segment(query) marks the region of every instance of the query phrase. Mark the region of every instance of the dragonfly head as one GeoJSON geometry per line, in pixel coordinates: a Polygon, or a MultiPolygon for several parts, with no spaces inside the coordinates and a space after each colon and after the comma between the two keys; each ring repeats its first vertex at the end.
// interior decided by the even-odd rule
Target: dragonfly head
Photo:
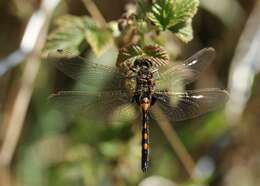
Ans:
{"type": "Polygon", "coordinates": [[[152,67],[152,62],[150,60],[146,59],[136,59],[134,63],[134,66],[137,68],[147,68],[148,70],[148,68],[152,67]]]}

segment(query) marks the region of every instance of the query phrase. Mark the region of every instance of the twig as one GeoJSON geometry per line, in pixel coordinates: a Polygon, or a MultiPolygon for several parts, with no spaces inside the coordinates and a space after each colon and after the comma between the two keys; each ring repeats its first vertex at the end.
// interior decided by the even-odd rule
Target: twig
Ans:
{"type": "MultiPolygon", "coordinates": [[[[40,66],[40,54],[45,42],[47,34],[48,27],[51,15],[59,1],[59,0],[52,1],[44,0],[42,4],[41,8],[36,16],[34,21],[39,21],[43,23],[40,28],[35,28],[35,32],[31,33],[34,37],[36,33],[37,38],[35,44],[32,49],[28,57],[26,65],[21,79],[21,83],[18,92],[17,96],[12,109],[10,120],[8,120],[8,127],[2,147],[0,153],[0,165],[3,167],[9,167],[14,155],[15,150],[19,140],[26,114],[32,94],[33,90],[33,85],[39,70],[40,66]]],[[[24,38],[30,39],[29,35],[24,38]]],[[[28,40],[22,42],[30,42],[28,40]]]]}
{"type": "Polygon", "coordinates": [[[35,56],[39,54],[39,47],[33,56],[30,56],[26,65],[25,68],[22,78],[21,85],[19,89],[19,92],[16,98],[11,115],[8,126],[9,126],[5,138],[2,148],[0,152],[0,156],[1,164],[5,165],[9,165],[11,161],[18,142],[21,133],[27,110],[30,100],[32,93],[33,88],[33,84],[39,69],[40,64],[37,56],[35,56]]]}
{"type": "Polygon", "coordinates": [[[104,17],[95,4],[92,0],[82,0],[86,8],[90,14],[102,27],[106,27],[107,23],[104,17]]]}
{"type": "Polygon", "coordinates": [[[10,54],[6,57],[2,59],[0,59],[0,76],[7,72],[9,70],[18,65],[27,59],[28,55],[33,51],[37,41],[38,35],[42,26],[44,22],[48,16],[47,14],[52,13],[54,8],[55,8],[60,1],[61,0],[51,0],[53,1],[47,0],[43,0],[41,6],[40,10],[35,11],[29,20],[24,32],[23,37],[20,43],[20,47],[15,51],[10,54]]]}
{"type": "Polygon", "coordinates": [[[12,179],[12,175],[10,169],[9,169],[6,167],[0,167],[0,185],[3,186],[11,186],[13,185],[13,181],[15,180],[12,179]]]}
{"type": "MultiPolygon", "coordinates": [[[[98,24],[103,28],[106,28],[107,27],[107,23],[104,17],[96,5],[92,0],[82,0],[82,1],[84,4],[87,10],[90,14],[91,16],[97,23],[98,24]]],[[[113,47],[117,48],[115,38],[114,40],[114,36],[111,43],[113,47]]]]}
{"type": "Polygon", "coordinates": [[[165,135],[167,139],[176,153],[183,165],[186,170],[191,178],[193,177],[193,173],[195,166],[194,160],[192,158],[179,138],[177,134],[169,121],[158,106],[155,105],[153,109],[153,114],[155,115],[157,122],[165,135]]]}

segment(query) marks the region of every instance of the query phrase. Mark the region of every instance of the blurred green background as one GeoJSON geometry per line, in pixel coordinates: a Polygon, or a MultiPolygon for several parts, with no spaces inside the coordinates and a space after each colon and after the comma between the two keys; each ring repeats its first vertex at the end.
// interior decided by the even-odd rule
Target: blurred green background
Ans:
{"type": "MultiPolygon", "coordinates": [[[[260,96],[259,75],[253,78],[252,92],[243,112],[242,117],[231,125],[226,117],[224,108],[196,119],[174,124],[173,126],[181,140],[196,164],[194,176],[190,178],[172,147],[159,126],[151,125],[151,168],[147,174],[142,173],[140,166],[140,126],[139,121],[128,115],[121,117],[116,121],[110,123],[88,118],[78,115],[72,119],[67,119],[65,115],[51,107],[48,103],[48,96],[59,90],[71,90],[79,85],[43,60],[34,87],[32,97],[19,140],[10,166],[1,165],[0,172],[0,185],[41,186],[131,186],[138,185],[142,186],[193,185],[228,186],[258,186],[260,182],[260,141],[259,132],[260,96]],[[196,174],[196,168],[204,170],[203,175],[196,174]]],[[[217,53],[217,57],[213,64],[204,72],[196,83],[192,84],[189,88],[197,88],[214,87],[227,88],[230,71],[231,62],[237,51],[237,47],[241,41],[241,34],[245,31],[249,17],[254,12],[260,11],[258,0],[201,0],[200,8],[193,21],[194,39],[186,45],[174,37],[167,43],[170,54],[182,59],[187,58],[200,49],[209,46],[215,47],[217,53]]],[[[40,4],[40,0],[0,0],[0,57],[4,57],[18,48],[26,25],[33,12],[38,9],[40,4]]],[[[24,67],[23,63],[0,77],[0,144],[4,143],[13,104],[16,98],[24,67]]],[[[107,21],[118,20],[124,12],[126,5],[133,2],[129,0],[96,0],[95,3],[107,21]]],[[[69,13],[75,15],[89,15],[81,0],[67,0],[60,3],[56,9],[50,23],[58,16],[69,13]]],[[[115,63],[117,51],[108,51],[95,61],[106,59],[104,63],[109,64],[115,63]]],[[[256,30],[259,25],[251,28],[256,30]]]]}

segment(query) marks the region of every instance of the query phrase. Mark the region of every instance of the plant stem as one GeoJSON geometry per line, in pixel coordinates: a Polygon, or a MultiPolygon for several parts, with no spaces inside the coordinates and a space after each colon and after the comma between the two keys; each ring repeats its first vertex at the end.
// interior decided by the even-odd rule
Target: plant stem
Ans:
{"type": "Polygon", "coordinates": [[[91,0],[82,0],[86,8],[90,14],[102,27],[106,27],[107,24],[105,19],[101,12],[99,10],[95,3],[91,0]]]}
{"type": "MultiPolygon", "coordinates": [[[[36,35],[36,41],[30,51],[26,61],[27,61],[21,79],[20,85],[17,89],[17,95],[14,101],[13,106],[10,112],[10,119],[7,120],[7,131],[5,135],[0,153],[0,168],[5,167],[9,168],[13,158],[22,130],[31,98],[34,86],[34,83],[40,68],[40,60],[41,52],[44,46],[46,40],[49,24],[52,14],[59,2],[58,0],[53,4],[46,0],[42,2],[41,7],[37,12],[40,12],[44,21],[43,24],[40,24],[41,27],[37,28],[33,27],[30,31],[30,35],[36,35]]],[[[24,42],[28,44],[31,40],[30,37],[26,37],[24,42]]],[[[34,20],[37,18],[40,19],[37,16],[34,20]]]]}
{"type": "Polygon", "coordinates": [[[158,106],[154,105],[153,112],[153,113],[155,116],[158,124],[162,130],[173,149],[176,153],[183,165],[187,172],[192,179],[193,176],[193,172],[195,167],[195,163],[191,156],[188,152],[183,144],[179,138],[172,125],[163,113],[161,109],[158,106]]]}

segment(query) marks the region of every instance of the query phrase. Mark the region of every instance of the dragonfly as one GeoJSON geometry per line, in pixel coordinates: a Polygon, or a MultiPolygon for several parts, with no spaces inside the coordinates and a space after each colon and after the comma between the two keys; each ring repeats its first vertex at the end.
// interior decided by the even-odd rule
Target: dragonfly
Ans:
{"type": "Polygon", "coordinates": [[[54,55],[50,54],[48,58],[53,61],[56,67],[62,72],[71,78],[79,81],[84,84],[95,86],[97,78],[101,82],[106,82],[109,78],[104,74],[110,74],[111,76],[109,83],[106,83],[103,89],[99,91],[90,91],[86,90],[80,91],[60,91],[50,96],[50,101],[61,106],[62,108],[69,104],[69,108],[76,104],[79,111],[90,112],[95,107],[99,105],[103,113],[110,111],[115,105],[135,105],[141,113],[141,134],[142,138],[141,142],[142,146],[141,151],[141,168],[143,172],[147,172],[150,164],[149,152],[150,154],[149,132],[151,113],[154,105],[157,104],[169,119],[171,121],[175,122],[192,119],[208,112],[213,111],[219,107],[224,105],[228,99],[228,92],[218,88],[211,88],[196,90],[187,90],[180,88],[179,84],[187,85],[195,81],[198,77],[215,58],[215,51],[212,47],[202,49],[180,64],[164,65],[164,68],[158,67],[150,60],[146,58],[135,59],[127,68],[121,69],[117,67],[109,66],[91,62],[80,56],[68,56],[66,51],[62,50],[57,50],[54,55]]]}

